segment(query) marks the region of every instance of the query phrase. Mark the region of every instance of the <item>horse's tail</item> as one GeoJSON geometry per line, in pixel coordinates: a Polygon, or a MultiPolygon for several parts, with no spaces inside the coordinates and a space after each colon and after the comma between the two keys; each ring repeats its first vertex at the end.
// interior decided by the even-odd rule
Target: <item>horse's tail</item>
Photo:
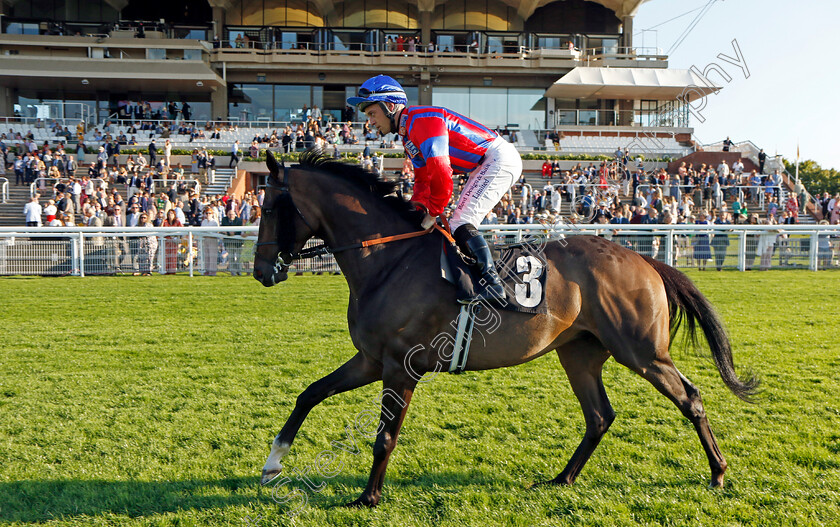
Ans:
{"type": "Polygon", "coordinates": [[[666,264],[645,256],[644,258],[657,272],[663,280],[670,310],[670,336],[673,341],[682,322],[685,321],[687,326],[686,339],[690,345],[696,347],[698,343],[697,324],[701,327],[711,350],[714,362],[726,386],[737,396],[743,400],[750,402],[758,387],[759,381],[753,374],[743,381],[735,373],[730,342],[726,331],[719,316],[709,301],[685,274],[666,264]]]}

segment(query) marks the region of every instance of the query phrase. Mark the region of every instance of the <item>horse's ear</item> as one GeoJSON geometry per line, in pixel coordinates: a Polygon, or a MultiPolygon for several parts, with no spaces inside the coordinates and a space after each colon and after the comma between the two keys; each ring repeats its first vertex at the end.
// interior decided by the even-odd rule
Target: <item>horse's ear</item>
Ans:
{"type": "Polygon", "coordinates": [[[282,160],[279,166],[276,159],[273,155],[271,151],[267,150],[266,163],[272,177],[277,178],[278,175],[281,168],[283,168],[282,160]]]}

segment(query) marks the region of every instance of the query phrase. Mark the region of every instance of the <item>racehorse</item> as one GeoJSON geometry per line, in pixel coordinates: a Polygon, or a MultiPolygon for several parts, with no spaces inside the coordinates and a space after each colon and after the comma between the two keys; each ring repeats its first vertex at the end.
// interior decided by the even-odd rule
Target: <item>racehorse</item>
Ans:
{"type": "MultiPolygon", "coordinates": [[[[334,256],[349,285],[348,325],[357,353],[335,371],[310,385],[299,395],[290,417],[274,440],[261,477],[265,486],[281,473],[281,459],[288,451],[309,410],[330,396],[381,380],[383,384],[381,419],[376,430],[371,473],[364,491],[350,506],[376,506],[380,500],[386,468],[419,376],[442,369],[440,353],[426,344],[446,330],[459,313],[454,286],[440,278],[441,233],[369,245],[362,243],[418,231],[405,200],[391,195],[395,186],[358,167],[330,160],[310,151],[301,156],[299,165],[280,166],[269,151],[267,158],[268,178],[252,276],[265,286],[272,286],[287,279],[290,262],[313,251],[302,248],[310,238],[319,237],[334,256]]],[[[685,322],[689,339],[696,345],[698,328],[702,329],[723,382],[737,396],[748,401],[759,385],[754,376],[742,381],[735,373],[728,336],[711,304],[684,274],[671,267],[596,236],[575,235],[543,246],[547,274],[545,285],[546,315],[501,311],[497,330],[474,342],[465,369],[480,370],[520,365],[555,349],[582,409],[586,427],[582,441],[559,476],[543,484],[572,484],[615,418],[602,381],[602,366],[610,356],[642,377],[673,402],[694,426],[711,467],[711,486],[722,487],[727,466],[710,427],[698,389],[677,370],[668,352],[680,322],[685,322]]]]}

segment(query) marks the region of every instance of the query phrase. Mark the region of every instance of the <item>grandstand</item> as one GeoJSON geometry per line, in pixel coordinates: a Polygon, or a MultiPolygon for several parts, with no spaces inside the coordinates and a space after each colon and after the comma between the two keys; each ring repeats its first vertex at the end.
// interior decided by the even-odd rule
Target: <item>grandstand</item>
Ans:
{"type": "MultiPolygon", "coordinates": [[[[350,138],[336,141],[341,153],[358,154],[367,146],[359,116],[344,101],[367,76],[386,72],[404,84],[410,104],[444,105],[501,131],[525,154],[560,156],[613,156],[616,150],[628,150],[634,159],[674,161],[703,152],[710,166],[717,166],[722,145],[695,145],[687,105],[721,89],[694,71],[669,69],[668,57],[659,49],[636,46],[633,40],[633,17],[645,0],[483,0],[384,2],[375,1],[307,2],[280,0],[270,6],[246,1],[187,0],[173,2],[100,0],[82,4],[58,1],[45,8],[33,3],[1,3],[0,75],[0,133],[7,148],[25,150],[24,137],[31,136],[37,146],[65,144],[68,154],[75,154],[79,138],[93,152],[109,137],[125,149],[145,150],[153,137],[160,150],[167,138],[175,151],[205,148],[226,154],[237,139],[246,155],[252,139],[278,133],[278,150],[283,130],[308,126],[316,106],[322,114],[320,131],[351,121],[350,138]],[[76,135],[79,122],[85,125],[81,139],[76,135]]],[[[6,175],[12,182],[0,211],[0,224],[19,224],[26,194],[14,188],[10,165],[6,175]]],[[[243,183],[234,190],[240,194],[260,187],[267,171],[257,163],[242,163],[243,183]]],[[[219,181],[200,180],[204,193],[223,194],[239,174],[219,171],[219,181]]],[[[398,138],[379,138],[367,144],[378,151],[402,152],[398,138]]],[[[732,148],[757,164],[758,149],[746,140],[732,148]]],[[[779,159],[767,158],[765,173],[783,167],[779,159]]],[[[541,162],[526,163],[526,178],[532,179],[541,162]]],[[[217,155],[217,168],[228,167],[228,155],[217,155]]],[[[294,138],[289,149],[299,150],[304,143],[294,138]]]]}

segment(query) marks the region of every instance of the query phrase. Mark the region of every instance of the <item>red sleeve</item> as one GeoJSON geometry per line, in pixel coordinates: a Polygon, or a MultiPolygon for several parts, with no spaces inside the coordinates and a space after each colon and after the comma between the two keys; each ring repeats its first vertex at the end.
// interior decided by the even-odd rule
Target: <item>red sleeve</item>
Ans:
{"type": "Polygon", "coordinates": [[[427,207],[431,215],[435,216],[440,215],[448,204],[452,194],[453,188],[452,178],[453,170],[450,163],[449,152],[449,138],[445,120],[436,116],[415,118],[410,125],[408,135],[413,144],[418,148],[421,160],[415,160],[415,176],[414,193],[411,200],[420,203],[427,207]]]}
{"type": "Polygon", "coordinates": [[[440,157],[429,159],[424,167],[415,168],[415,182],[412,200],[421,203],[426,206],[432,216],[440,215],[448,204],[453,191],[452,170],[447,157],[444,162],[440,157]]]}

